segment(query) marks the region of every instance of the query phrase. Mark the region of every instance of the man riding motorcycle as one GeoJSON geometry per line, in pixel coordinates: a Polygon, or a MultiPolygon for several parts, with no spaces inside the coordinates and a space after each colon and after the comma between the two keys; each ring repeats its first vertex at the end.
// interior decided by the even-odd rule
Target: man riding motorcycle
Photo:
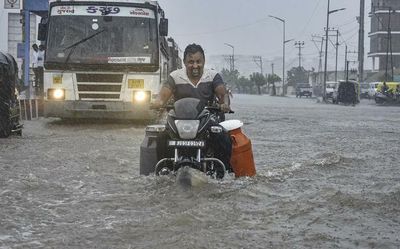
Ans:
{"type": "MultiPolygon", "coordinates": [[[[163,85],[158,96],[158,99],[151,103],[151,108],[161,108],[165,106],[170,98],[173,96],[175,101],[184,98],[190,97],[199,99],[201,104],[206,107],[210,102],[214,102],[216,98],[222,112],[227,112],[231,111],[229,104],[229,96],[227,92],[221,76],[216,71],[204,68],[205,60],[204,51],[200,45],[194,44],[189,44],[184,51],[184,62],[185,68],[174,71],[170,74],[167,81],[163,85]]],[[[232,151],[232,143],[226,130],[223,133],[215,134],[211,137],[209,142],[216,154],[216,157],[224,163],[228,171],[232,171],[230,164],[230,159],[232,151]]],[[[219,125],[216,123],[212,125],[219,125]]]]}

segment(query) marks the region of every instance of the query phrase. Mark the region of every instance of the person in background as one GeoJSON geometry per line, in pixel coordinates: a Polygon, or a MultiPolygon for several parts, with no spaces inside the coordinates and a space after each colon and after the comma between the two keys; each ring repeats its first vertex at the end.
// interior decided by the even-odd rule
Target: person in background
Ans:
{"type": "Polygon", "coordinates": [[[386,83],[387,82],[383,82],[382,89],[381,87],[381,91],[383,94],[387,94],[387,93],[389,89],[386,83]]]}
{"type": "Polygon", "coordinates": [[[40,95],[42,95],[42,92],[44,88],[44,63],[45,49],[44,45],[40,45],[39,48],[39,50],[37,56],[37,65],[38,77],[39,77],[37,86],[39,90],[40,95]]]}
{"type": "MultiPolygon", "coordinates": [[[[205,56],[203,48],[197,44],[189,44],[184,51],[184,62],[185,68],[176,70],[169,75],[168,79],[163,85],[158,95],[158,99],[151,103],[151,108],[161,108],[165,106],[172,95],[175,101],[183,98],[190,97],[199,99],[203,106],[205,106],[209,103],[217,100],[222,112],[228,112],[231,110],[229,104],[229,96],[227,92],[222,78],[220,74],[213,70],[204,68],[205,62],[205,56]]],[[[211,144],[216,155],[225,165],[228,170],[232,171],[230,164],[230,159],[232,151],[232,143],[229,135],[226,131],[215,137],[211,138],[211,144]]]]}
{"type": "Polygon", "coordinates": [[[39,76],[38,67],[38,57],[39,49],[37,44],[33,44],[32,47],[33,51],[32,56],[32,69],[34,73],[35,78],[33,83],[34,83],[33,85],[35,88],[38,87],[39,76]]]}
{"type": "Polygon", "coordinates": [[[400,84],[397,84],[395,91],[395,96],[398,101],[400,98],[400,84]]]}

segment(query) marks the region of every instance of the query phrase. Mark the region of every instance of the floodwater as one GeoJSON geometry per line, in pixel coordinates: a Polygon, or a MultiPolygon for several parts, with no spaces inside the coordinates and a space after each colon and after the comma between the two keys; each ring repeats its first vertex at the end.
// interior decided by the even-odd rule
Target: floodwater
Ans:
{"type": "Polygon", "coordinates": [[[238,179],[230,177],[222,181],[212,180],[186,190],[171,179],[139,176],[139,148],[144,135],[144,125],[84,123],[76,124],[62,122],[56,119],[26,120],[22,138],[15,136],[0,140],[0,248],[235,248],[400,248],[400,127],[400,107],[376,106],[373,101],[364,100],[356,107],[317,103],[316,99],[242,95],[235,95],[232,104],[235,114],[229,115],[227,119],[241,119],[244,123],[243,131],[251,139],[257,171],[257,177],[238,179]]]}

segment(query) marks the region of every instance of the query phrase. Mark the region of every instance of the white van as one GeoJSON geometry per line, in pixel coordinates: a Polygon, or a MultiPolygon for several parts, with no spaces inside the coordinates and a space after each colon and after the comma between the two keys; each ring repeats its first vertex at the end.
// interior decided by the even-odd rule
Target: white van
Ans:
{"type": "Polygon", "coordinates": [[[337,91],[338,83],[340,82],[336,82],[331,81],[327,82],[326,83],[326,98],[328,99],[332,99],[333,97],[333,93],[334,93],[336,89],[337,91]]]}

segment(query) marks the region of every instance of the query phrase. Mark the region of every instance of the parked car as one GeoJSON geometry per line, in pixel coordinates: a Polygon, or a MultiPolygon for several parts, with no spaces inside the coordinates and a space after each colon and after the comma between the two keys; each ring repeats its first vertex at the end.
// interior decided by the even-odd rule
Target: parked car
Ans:
{"type": "Polygon", "coordinates": [[[22,131],[22,125],[19,123],[20,119],[20,109],[19,102],[17,98],[17,90],[16,88],[18,80],[18,69],[17,64],[15,60],[10,54],[2,53],[0,51],[0,138],[8,137],[11,133],[15,133],[21,135],[22,131]]]}
{"type": "Polygon", "coordinates": [[[339,82],[326,82],[326,99],[331,99],[333,98],[333,94],[335,90],[336,92],[339,82]]]}
{"type": "Polygon", "coordinates": [[[301,97],[299,98],[303,97],[301,96],[312,97],[312,88],[310,84],[308,83],[296,83],[296,97],[301,97]]]}

